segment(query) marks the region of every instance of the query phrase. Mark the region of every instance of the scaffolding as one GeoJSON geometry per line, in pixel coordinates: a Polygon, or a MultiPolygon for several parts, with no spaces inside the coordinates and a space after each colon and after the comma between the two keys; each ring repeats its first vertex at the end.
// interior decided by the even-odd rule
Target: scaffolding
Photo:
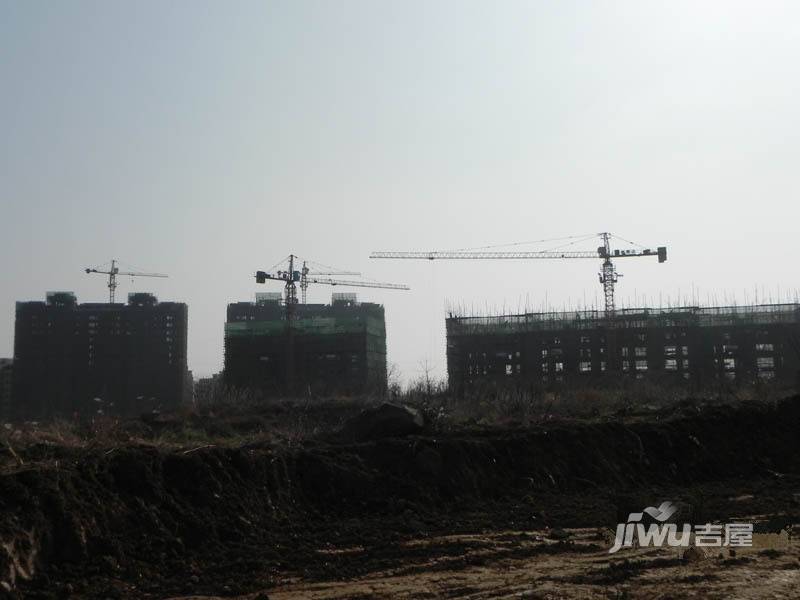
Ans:
{"type": "Polygon", "coordinates": [[[570,381],[615,377],[654,378],[659,382],[682,381],[701,387],[718,380],[741,383],[773,381],[796,385],[800,376],[800,303],[737,306],[621,309],[611,316],[596,310],[556,311],[496,316],[459,316],[451,313],[446,321],[448,376],[452,387],[458,391],[479,381],[517,385],[521,382],[552,385],[570,381]]]}
{"type": "Polygon", "coordinates": [[[554,311],[493,316],[460,316],[452,312],[447,319],[448,331],[455,335],[466,335],[520,333],[535,331],[607,328],[668,327],[701,327],[800,323],[800,303],[712,307],[644,308],[618,309],[612,318],[600,310],[554,311]]]}
{"type": "Polygon", "coordinates": [[[297,304],[291,323],[292,346],[291,357],[287,356],[287,323],[285,310],[277,302],[235,303],[228,306],[225,328],[225,383],[234,387],[257,389],[268,395],[288,393],[287,362],[290,358],[297,367],[294,376],[301,389],[318,393],[381,391],[386,388],[386,340],[384,310],[379,304],[357,302],[354,294],[334,295],[330,305],[316,304],[297,304]]]}

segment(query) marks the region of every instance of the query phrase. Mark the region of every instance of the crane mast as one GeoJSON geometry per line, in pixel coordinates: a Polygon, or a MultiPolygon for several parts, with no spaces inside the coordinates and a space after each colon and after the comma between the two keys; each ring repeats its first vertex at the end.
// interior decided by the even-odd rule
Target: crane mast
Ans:
{"type": "Polygon", "coordinates": [[[111,259],[111,268],[107,271],[94,268],[86,268],[85,271],[87,274],[94,273],[108,275],[109,303],[113,304],[115,301],[115,293],[117,286],[117,276],[145,277],[166,278],[168,275],[157,273],[133,272],[124,272],[119,270],[116,259],[111,259]]]}
{"type": "Polygon", "coordinates": [[[610,316],[615,313],[615,286],[621,276],[616,270],[614,259],[657,256],[659,264],[667,260],[667,248],[662,246],[653,250],[643,247],[636,250],[616,250],[611,248],[611,238],[616,237],[607,231],[596,235],[602,240],[602,245],[595,250],[543,251],[414,251],[407,252],[388,251],[378,251],[370,253],[370,258],[383,259],[465,260],[474,259],[484,260],[511,259],[602,259],[602,265],[599,280],[603,287],[606,314],[610,316]]]}
{"type": "Polygon", "coordinates": [[[604,257],[601,273],[599,275],[599,282],[603,285],[605,310],[607,315],[612,315],[615,311],[615,286],[620,275],[616,272],[616,268],[611,259],[610,236],[608,232],[603,232],[601,236],[603,240],[603,244],[602,248],[604,257]]]}

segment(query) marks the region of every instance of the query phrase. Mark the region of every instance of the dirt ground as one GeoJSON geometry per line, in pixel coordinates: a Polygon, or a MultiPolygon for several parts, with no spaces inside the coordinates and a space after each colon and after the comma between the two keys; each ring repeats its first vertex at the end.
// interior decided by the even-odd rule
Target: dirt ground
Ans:
{"type": "MultiPolygon", "coordinates": [[[[288,576],[266,591],[235,597],[250,600],[268,597],[272,600],[340,600],[358,598],[473,598],[530,598],[534,599],[581,598],[769,598],[797,598],[800,581],[800,549],[795,541],[779,552],[766,550],[741,551],[733,558],[728,551],[692,563],[681,560],[681,552],[666,549],[638,548],[626,552],[624,557],[611,562],[596,529],[568,529],[569,543],[549,540],[547,531],[503,531],[480,534],[445,536],[409,540],[398,545],[392,565],[360,577],[322,582],[310,582],[288,576]]],[[[359,546],[354,548],[320,549],[320,553],[347,555],[354,561],[363,560],[365,549],[359,546]]],[[[201,600],[220,596],[178,596],[173,600],[201,600]]]]}
{"type": "Polygon", "coordinates": [[[242,444],[233,448],[200,443],[181,448],[134,443],[80,446],[35,443],[5,452],[0,480],[0,593],[10,598],[178,598],[312,598],[728,598],[797,597],[800,551],[794,531],[800,520],[800,399],[738,407],[718,407],[651,420],[553,423],[528,428],[434,432],[348,444],[321,438],[298,445],[242,444]],[[628,514],[667,500],[682,504],[691,523],[746,521],[755,523],[756,547],[731,554],[727,548],[685,560],[680,549],[635,548],[609,554],[611,530],[628,514]]]}

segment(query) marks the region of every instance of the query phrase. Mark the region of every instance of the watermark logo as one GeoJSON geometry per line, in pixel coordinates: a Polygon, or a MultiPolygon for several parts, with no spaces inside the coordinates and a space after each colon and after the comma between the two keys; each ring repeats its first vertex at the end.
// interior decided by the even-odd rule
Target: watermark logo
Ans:
{"type": "Polygon", "coordinates": [[[641,512],[630,512],[626,523],[617,524],[614,543],[609,553],[613,554],[625,547],[633,547],[636,542],[640,547],[651,546],[688,547],[694,533],[694,546],[729,547],[737,547],[752,546],[753,530],[753,523],[739,523],[692,525],[688,523],[679,524],[666,522],[679,510],[673,502],[666,501],[657,507],[647,507],[641,512]],[[646,527],[642,520],[646,514],[656,521],[646,527]]]}

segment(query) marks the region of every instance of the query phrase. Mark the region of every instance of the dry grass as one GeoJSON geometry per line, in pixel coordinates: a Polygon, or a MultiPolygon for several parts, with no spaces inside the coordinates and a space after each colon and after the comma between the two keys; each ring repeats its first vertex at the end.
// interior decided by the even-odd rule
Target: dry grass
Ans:
{"type": "Polygon", "coordinates": [[[414,386],[398,396],[396,400],[421,409],[430,422],[444,430],[475,426],[482,427],[525,427],[560,420],[594,421],[608,419],[620,420],[661,419],[697,411],[701,406],[718,405],[732,406],[752,402],[773,402],[797,392],[793,389],[769,385],[754,387],[742,387],[718,386],[710,389],[692,390],[645,380],[626,380],[602,387],[564,386],[557,390],[549,390],[534,386],[524,387],[501,387],[489,385],[471,390],[458,397],[448,392],[443,383],[435,384],[429,394],[430,386],[414,386]]]}
{"type": "Polygon", "coordinates": [[[26,450],[37,449],[42,454],[48,448],[64,448],[80,450],[109,449],[126,445],[142,445],[182,451],[206,445],[230,447],[253,446],[274,446],[291,447],[336,430],[349,418],[356,415],[367,406],[377,404],[382,399],[364,398],[340,398],[268,399],[258,398],[245,392],[233,391],[229,394],[221,394],[216,402],[192,409],[188,408],[163,414],[147,414],[137,418],[121,418],[99,415],[86,419],[39,422],[7,423],[0,427],[0,452],[10,459],[27,454],[26,450]]]}
{"type": "Polygon", "coordinates": [[[557,391],[535,388],[502,388],[487,386],[458,397],[449,392],[444,382],[426,379],[402,390],[395,386],[388,394],[356,397],[314,397],[269,399],[247,390],[216,389],[195,407],[164,414],[144,415],[140,418],[122,419],[101,415],[78,421],[57,420],[47,423],[4,424],[0,429],[0,450],[7,465],[19,465],[32,448],[111,449],[125,445],[145,445],[182,451],[209,445],[231,447],[297,446],[322,437],[340,428],[344,422],[366,408],[387,401],[409,405],[423,412],[430,430],[442,432],[476,428],[523,428],[556,421],[572,420],[591,421],[610,419],[618,420],[661,419],[697,410],[699,405],[720,404],[734,405],[749,402],[770,402],[789,395],[790,389],[764,386],[757,388],[722,388],[691,393],[646,381],[628,381],[616,386],[598,387],[564,387],[557,391]]]}

